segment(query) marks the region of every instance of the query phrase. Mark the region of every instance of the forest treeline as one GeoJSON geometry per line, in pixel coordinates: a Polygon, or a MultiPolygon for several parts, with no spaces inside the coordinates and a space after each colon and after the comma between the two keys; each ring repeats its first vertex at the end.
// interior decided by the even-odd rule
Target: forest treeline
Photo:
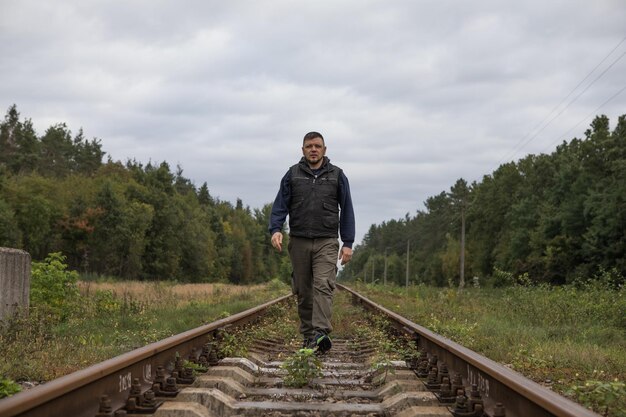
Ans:
{"type": "Polygon", "coordinates": [[[110,160],[103,162],[105,154],[98,139],[86,139],[81,129],[75,136],[64,123],[53,125],[41,136],[37,135],[30,119],[22,120],[14,104],[0,124],[0,246],[19,248],[28,251],[35,260],[42,260],[51,252],[63,252],[71,269],[85,273],[148,280],[173,279],[190,282],[227,282],[243,284],[264,281],[274,277],[289,277],[290,269],[287,257],[271,249],[267,228],[271,206],[250,210],[239,198],[235,205],[211,196],[206,182],[198,188],[184,176],[180,166],[174,172],[166,162],[142,164],[133,160],[124,163],[110,160]]]}
{"type": "MultiPolygon", "coordinates": [[[[212,282],[253,283],[277,277],[287,280],[291,271],[287,255],[271,249],[267,227],[271,206],[250,210],[239,198],[235,205],[211,196],[207,183],[197,188],[178,167],[174,172],[166,162],[142,164],[136,161],[103,161],[105,154],[98,139],[86,139],[81,129],[75,136],[64,123],[51,126],[39,137],[30,119],[21,120],[16,106],[11,106],[0,124],[0,245],[27,250],[35,260],[43,260],[50,252],[63,252],[70,267],[79,272],[147,280],[172,279],[190,282],[212,282]]],[[[564,283],[606,275],[623,281],[626,274],[626,115],[620,117],[612,132],[607,116],[597,116],[582,138],[561,143],[552,154],[529,155],[516,162],[505,163],[478,182],[468,184],[462,177],[449,189],[427,199],[415,215],[371,226],[341,274],[346,279],[382,280],[386,269],[388,281],[404,285],[408,252],[409,281],[441,286],[458,284],[462,220],[465,224],[465,280],[471,283],[474,276],[503,286],[520,279],[529,282],[564,283]]]]}
{"type": "Polygon", "coordinates": [[[423,210],[418,210],[416,215],[371,226],[360,245],[355,248],[353,260],[343,271],[343,277],[382,282],[387,269],[387,280],[404,285],[406,277],[407,251],[408,246],[408,276],[410,281],[436,285],[458,285],[460,279],[461,225],[465,219],[465,282],[471,284],[475,276],[483,284],[487,278],[493,285],[504,285],[516,282],[560,284],[603,277],[622,285],[626,274],[626,116],[622,115],[611,132],[607,116],[596,116],[582,139],[575,138],[558,146],[551,154],[529,155],[518,161],[502,164],[494,172],[471,184],[461,178],[451,188],[427,199],[423,210]]]}

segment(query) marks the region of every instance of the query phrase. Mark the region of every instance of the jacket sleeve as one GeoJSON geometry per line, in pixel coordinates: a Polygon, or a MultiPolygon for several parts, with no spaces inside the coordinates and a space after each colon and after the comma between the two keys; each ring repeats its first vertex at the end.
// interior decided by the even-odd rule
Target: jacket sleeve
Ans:
{"type": "Polygon", "coordinates": [[[269,225],[269,231],[272,236],[277,231],[282,231],[289,209],[291,197],[290,180],[290,170],[288,170],[281,180],[278,193],[277,194],[272,207],[269,225]]]}
{"type": "Polygon", "coordinates": [[[355,238],[355,219],[349,184],[348,180],[342,171],[339,178],[339,202],[341,210],[340,213],[340,234],[343,246],[352,248],[355,238]]]}

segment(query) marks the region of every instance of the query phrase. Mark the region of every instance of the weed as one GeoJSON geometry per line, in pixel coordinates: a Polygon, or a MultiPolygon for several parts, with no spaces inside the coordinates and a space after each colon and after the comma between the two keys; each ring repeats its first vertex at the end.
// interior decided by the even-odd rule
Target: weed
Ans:
{"type": "Polygon", "coordinates": [[[415,340],[408,340],[400,352],[402,356],[406,362],[407,366],[412,369],[417,369],[418,365],[418,361],[420,354],[417,344],[415,340]]]}
{"type": "Polygon", "coordinates": [[[597,411],[601,412],[603,416],[612,417],[626,417],[626,383],[617,380],[606,382],[595,380],[588,380],[583,385],[573,386],[568,393],[574,397],[578,401],[584,405],[592,408],[597,411]]]}
{"type": "Polygon", "coordinates": [[[0,378],[0,399],[14,394],[21,391],[20,385],[9,379],[4,378],[0,378]]]}
{"type": "Polygon", "coordinates": [[[395,368],[392,361],[387,353],[382,352],[378,354],[378,355],[370,367],[370,375],[375,374],[382,373],[382,377],[377,381],[378,385],[382,385],[385,383],[389,373],[395,373],[395,368]]]}
{"type": "Polygon", "coordinates": [[[250,338],[241,329],[237,329],[233,332],[225,331],[221,334],[221,339],[218,346],[218,356],[223,357],[245,357],[247,354],[250,338]]]}
{"type": "Polygon", "coordinates": [[[184,368],[187,368],[192,369],[194,377],[198,375],[198,373],[205,373],[209,370],[207,368],[193,362],[187,361],[189,360],[184,360],[183,365],[184,368]]]}
{"type": "Polygon", "coordinates": [[[218,316],[217,318],[219,319],[223,319],[228,318],[231,314],[227,311],[222,311],[218,316]]]}
{"type": "Polygon", "coordinates": [[[475,330],[478,325],[476,322],[470,322],[466,319],[460,320],[455,317],[446,317],[445,320],[440,319],[438,315],[431,314],[427,323],[427,327],[435,332],[447,337],[452,338],[458,342],[466,346],[472,346],[475,342],[475,330]]]}
{"type": "Polygon", "coordinates": [[[268,284],[270,291],[279,292],[285,292],[285,293],[290,290],[289,286],[288,286],[277,278],[273,278],[268,284]]]}
{"type": "Polygon", "coordinates": [[[518,370],[527,370],[531,369],[544,368],[548,366],[548,361],[540,354],[535,353],[530,351],[526,348],[522,347],[518,351],[511,362],[512,367],[518,370]]]}
{"type": "Polygon", "coordinates": [[[313,349],[304,348],[297,351],[286,359],[280,367],[288,372],[284,380],[286,386],[299,388],[309,384],[315,378],[322,377],[322,363],[316,355],[313,349]]]}

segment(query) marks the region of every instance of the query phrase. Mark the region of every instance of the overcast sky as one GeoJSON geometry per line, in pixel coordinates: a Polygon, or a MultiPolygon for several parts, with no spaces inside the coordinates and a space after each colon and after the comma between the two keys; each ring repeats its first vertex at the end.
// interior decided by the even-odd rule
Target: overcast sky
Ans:
{"type": "Polygon", "coordinates": [[[618,116],[626,113],[626,1],[618,0],[329,1],[68,1],[0,0],[0,111],[15,103],[23,118],[31,118],[40,135],[52,124],[63,122],[75,133],[82,127],[87,138],[99,137],[106,154],[116,160],[167,161],[174,171],[177,163],[198,187],[206,180],[212,195],[234,203],[238,197],[253,209],[273,200],[287,167],[300,160],[302,135],[315,129],[324,135],[331,161],[343,168],[350,182],[357,220],[357,240],[361,239],[371,224],[415,214],[427,197],[448,189],[459,177],[478,182],[504,162],[517,160],[530,153],[550,153],[561,141],[582,136],[595,113],[607,114],[613,127],[618,116]]]}

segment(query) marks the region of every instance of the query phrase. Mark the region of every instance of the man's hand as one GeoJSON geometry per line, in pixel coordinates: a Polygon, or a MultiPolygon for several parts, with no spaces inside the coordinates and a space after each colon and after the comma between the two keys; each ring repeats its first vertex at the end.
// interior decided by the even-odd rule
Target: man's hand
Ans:
{"type": "Polygon", "coordinates": [[[271,240],[271,242],[272,246],[278,250],[280,252],[282,252],[282,243],[283,237],[282,232],[276,232],[272,235],[271,240]]]}
{"type": "Polygon", "coordinates": [[[352,249],[346,246],[342,247],[340,252],[339,254],[339,258],[337,258],[341,260],[341,265],[343,265],[347,263],[351,260],[352,256],[352,249]]]}

